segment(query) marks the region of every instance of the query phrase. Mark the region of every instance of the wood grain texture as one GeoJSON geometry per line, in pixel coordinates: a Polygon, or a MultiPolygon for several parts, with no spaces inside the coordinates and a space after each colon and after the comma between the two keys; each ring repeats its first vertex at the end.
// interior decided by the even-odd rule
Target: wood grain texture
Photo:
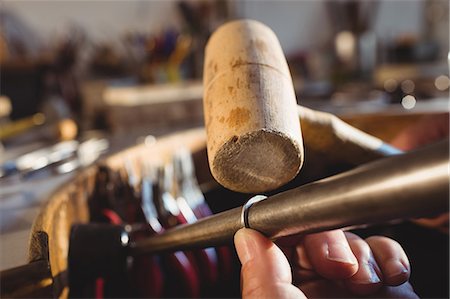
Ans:
{"type": "Polygon", "coordinates": [[[283,185],[296,176],[303,162],[303,148],[300,125],[296,111],[296,99],[288,66],[277,37],[269,28],[259,22],[248,20],[241,20],[228,23],[217,29],[208,42],[205,53],[204,76],[204,110],[207,139],[208,158],[212,173],[216,180],[225,187],[235,191],[250,193],[256,193],[268,191],[283,185]]]}
{"type": "Polygon", "coordinates": [[[323,155],[327,159],[331,161],[338,161],[348,163],[352,165],[358,165],[391,155],[401,153],[396,149],[381,140],[349,124],[332,114],[314,110],[304,107],[298,105],[298,113],[302,128],[304,143],[315,152],[323,155]]]}

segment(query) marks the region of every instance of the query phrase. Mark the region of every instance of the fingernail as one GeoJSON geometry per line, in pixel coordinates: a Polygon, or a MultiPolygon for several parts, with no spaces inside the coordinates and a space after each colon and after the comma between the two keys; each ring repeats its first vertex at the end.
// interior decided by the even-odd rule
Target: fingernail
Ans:
{"type": "Polygon", "coordinates": [[[327,258],[330,260],[343,263],[352,264],[356,264],[357,262],[356,258],[354,256],[349,247],[343,244],[329,244],[328,247],[327,258]]]}
{"type": "Polygon", "coordinates": [[[249,238],[245,228],[241,229],[237,232],[236,233],[234,237],[234,241],[237,253],[239,258],[241,262],[241,264],[245,264],[246,263],[252,258],[252,254],[255,250],[255,246],[254,241],[250,238],[249,238]]]}
{"type": "Polygon", "coordinates": [[[386,275],[386,277],[393,278],[407,274],[408,272],[407,268],[402,264],[400,260],[396,259],[391,259],[387,261],[386,261],[384,265],[384,275],[386,275]]]}
{"type": "Polygon", "coordinates": [[[307,255],[304,246],[298,246],[296,247],[296,251],[298,258],[298,262],[301,268],[308,270],[313,270],[314,268],[311,263],[308,256],[307,255]]]}
{"type": "Polygon", "coordinates": [[[381,282],[381,280],[374,268],[374,267],[371,263],[367,262],[365,263],[360,263],[360,268],[357,273],[354,277],[353,282],[359,284],[373,284],[381,282]]]}

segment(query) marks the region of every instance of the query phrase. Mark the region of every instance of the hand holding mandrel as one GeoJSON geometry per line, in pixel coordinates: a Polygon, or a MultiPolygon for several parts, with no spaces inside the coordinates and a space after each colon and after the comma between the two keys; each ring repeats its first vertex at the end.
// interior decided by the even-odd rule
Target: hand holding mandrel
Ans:
{"type": "MultiPolygon", "coordinates": [[[[319,151],[332,154],[348,151],[351,155],[341,158],[349,160],[355,159],[357,164],[400,152],[379,140],[348,125],[331,115],[297,107],[290,77],[284,57],[275,35],[270,29],[258,22],[245,20],[232,22],[222,26],[212,36],[206,48],[204,79],[204,102],[208,157],[212,173],[218,181],[226,187],[243,192],[259,192],[271,190],[286,183],[296,175],[303,161],[302,137],[298,120],[298,113],[303,117],[299,120],[305,127],[305,143],[319,151]],[[316,129],[319,136],[313,136],[316,129]]],[[[255,229],[272,239],[303,233],[309,233],[350,226],[370,224],[433,214],[448,210],[448,147],[445,142],[419,151],[391,157],[360,166],[350,171],[274,195],[248,208],[245,220],[241,220],[242,208],[236,208],[202,220],[192,225],[177,227],[159,236],[131,246],[134,253],[164,250],[174,247],[186,248],[200,246],[212,246],[230,241],[235,232],[244,226],[255,229]]]]}

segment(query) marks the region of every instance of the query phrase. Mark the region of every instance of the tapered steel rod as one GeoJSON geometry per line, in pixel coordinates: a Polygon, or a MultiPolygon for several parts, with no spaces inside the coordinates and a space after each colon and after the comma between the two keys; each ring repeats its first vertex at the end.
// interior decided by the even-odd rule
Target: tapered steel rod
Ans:
{"type": "MultiPolygon", "coordinates": [[[[248,222],[250,227],[273,239],[292,235],[316,232],[345,227],[386,222],[393,220],[432,216],[449,210],[449,145],[447,141],[413,152],[387,158],[363,165],[352,170],[272,196],[253,205],[248,212],[248,222]]],[[[131,255],[166,251],[172,251],[203,247],[217,246],[231,241],[236,231],[242,227],[241,218],[241,208],[236,208],[201,220],[193,224],[181,226],[167,231],[163,234],[130,244],[131,255]]]]}

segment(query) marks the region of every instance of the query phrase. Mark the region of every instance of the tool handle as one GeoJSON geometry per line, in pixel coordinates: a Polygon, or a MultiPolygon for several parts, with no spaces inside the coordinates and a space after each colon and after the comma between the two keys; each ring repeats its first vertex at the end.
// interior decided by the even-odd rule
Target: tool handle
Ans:
{"type": "Polygon", "coordinates": [[[333,114],[314,110],[298,105],[298,113],[301,124],[303,137],[305,145],[312,150],[336,162],[346,162],[352,165],[360,165],[384,157],[402,153],[402,151],[384,142],[380,139],[366,133],[348,124],[333,114]]]}

